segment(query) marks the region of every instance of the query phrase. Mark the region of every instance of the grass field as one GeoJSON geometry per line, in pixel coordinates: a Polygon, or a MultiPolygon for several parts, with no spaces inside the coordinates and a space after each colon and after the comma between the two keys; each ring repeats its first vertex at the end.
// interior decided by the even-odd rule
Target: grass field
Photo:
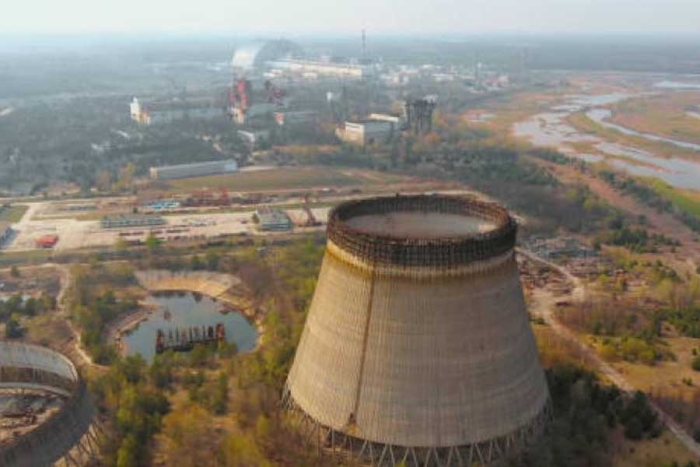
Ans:
{"type": "Polygon", "coordinates": [[[674,460],[680,466],[685,466],[689,462],[698,460],[669,432],[665,431],[659,438],[634,442],[625,439],[621,434],[615,439],[611,448],[614,453],[612,461],[612,467],[657,467],[671,464],[674,460]]]}
{"type": "Polygon", "coordinates": [[[700,105],[700,95],[696,92],[673,92],[658,95],[646,96],[621,102],[612,107],[613,113],[612,121],[623,126],[638,131],[700,144],[700,120],[689,115],[688,111],[697,110],[700,105]]]}
{"type": "Polygon", "coordinates": [[[632,157],[621,155],[613,155],[605,153],[596,148],[596,143],[579,141],[575,142],[568,142],[567,145],[580,154],[591,154],[601,156],[602,160],[598,162],[591,163],[592,165],[599,164],[604,165],[607,169],[611,170],[615,169],[607,163],[612,160],[618,160],[626,163],[627,164],[656,169],[659,168],[655,165],[641,161],[632,157]]]}
{"type": "Polygon", "coordinates": [[[605,127],[587,117],[585,112],[576,112],[566,118],[566,122],[580,132],[594,135],[608,142],[621,144],[649,152],[659,157],[677,157],[696,160],[700,156],[697,152],[687,149],[680,148],[670,143],[652,141],[643,137],[631,135],[627,135],[610,128],[605,127]]]}
{"type": "Polygon", "coordinates": [[[186,179],[169,182],[170,191],[180,193],[209,188],[225,188],[232,191],[242,191],[246,192],[303,189],[327,187],[338,187],[359,185],[391,183],[401,181],[401,177],[382,173],[357,170],[322,167],[285,167],[253,172],[241,172],[228,175],[219,175],[186,179]]]}
{"type": "Polygon", "coordinates": [[[648,185],[662,197],[673,204],[679,209],[700,218],[700,193],[688,190],[681,190],[674,188],[660,180],[651,178],[640,179],[648,185]]]}
{"type": "Polygon", "coordinates": [[[32,251],[14,252],[9,252],[3,251],[0,255],[0,267],[8,267],[15,264],[39,264],[51,261],[52,253],[54,253],[51,250],[30,250],[32,251]]]}
{"type": "Polygon", "coordinates": [[[490,98],[477,107],[469,109],[463,116],[464,120],[468,122],[479,114],[489,114],[493,117],[482,123],[470,123],[470,125],[479,126],[490,129],[500,136],[510,136],[514,124],[525,120],[534,115],[544,112],[549,112],[553,106],[566,103],[574,95],[583,93],[592,95],[607,94],[621,92],[630,92],[629,82],[621,86],[616,77],[609,78],[600,76],[593,77],[583,74],[571,74],[564,80],[544,86],[539,86],[500,95],[490,98]]]}
{"type": "Polygon", "coordinates": [[[4,222],[15,223],[20,221],[25,213],[28,209],[28,207],[24,205],[12,205],[12,206],[0,208],[0,222],[4,222]]]}
{"type": "Polygon", "coordinates": [[[505,136],[510,135],[513,125],[518,122],[525,120],[535,114],[548,111],[550,107],[565,99],[568,94],[576,92],[577,88],[573,87],[566,87],[556,88],[546,89],[546,92],[531,90],[505,94],[489,100],[478,108],[470,109],[461,117],[468,123],[477,114],[488,114],[493,117],[481,123],[469,123],[470,126],[483,127],[489,129],[498,135],[505,136]]]}
{"type": "Polygon", "coordinates": [[[635,387],[646,392],[660,393],[674,395],[682,395],[689,398],[699,391],[700,383],[700,373],[693,371],[691,365],[693,349],[700,349],[700,339],[695,339],[683,337],[673,337],[663,339],[668,345],[668,349],[677,357],[674,361],[667,360],[659,362],[652,366],[640,363],[634,363],[622,361],[612,363],[635,387]],[[683,379],[688,379],[693,382],[692,386],[683,383],[683,379]]]}
{"type": "MultiPolygon", "coordinates": [[[[681,466],[694,459],[693,455],[667,430],[659,438],[639,441],[632,441],[625,439],[621,428],[617,429],[611,440],[609,451],[612,457],[610,467],[656,467],[670,465],[674,460],[681,466]]],[[[541,361],[545,367],[555,364],[572,364],[585,367],[590,371],[595,371],[595,367],[578,347],[563,339],[547,326],[533,325],[541,361]]],[[[698,340],[678,338],[672,340],[671,346],[674,352],[678,352],[679,362],[664,362],[660,374],[656,377],[659,381],[664,380],[669,384],[680,383],[681,375],[686,376],[690,370],[689,360],[693,343],[698,340]],[[680,369],[685,366],[688,370],[680,369]]],[[[653,374],[659,367],[624,364],[622,371],[640,388],[654,380],[653,374]]],[[[601,378],[603,384],[612,384],[604,378],[601,378]]]]}

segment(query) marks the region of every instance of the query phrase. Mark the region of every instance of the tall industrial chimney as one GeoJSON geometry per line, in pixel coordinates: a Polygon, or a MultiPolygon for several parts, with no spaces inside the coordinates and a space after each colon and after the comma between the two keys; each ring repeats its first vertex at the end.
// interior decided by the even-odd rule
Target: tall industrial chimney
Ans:
{"type": "Polygon", "coordinates": [[[518,450],[541,433],[549,414],[548,391],[527,314],[515,258],[516,223],[504,208],[465,197],[431,196],[400,196],[346,202],[330,212],[327,248],[308,318],[285,389],[284,401],[326,449],[347,452],[375,466],[391,466],[403,460],[409,466],[471,466],[473,462],[489,463],[518,450]]]}
{"type": "Polygon", "coordinates": [[[362,29],[362,53],[361,57],[363,61],[364,60],[366,59],[366,30],[364,29],[362,29]]]}

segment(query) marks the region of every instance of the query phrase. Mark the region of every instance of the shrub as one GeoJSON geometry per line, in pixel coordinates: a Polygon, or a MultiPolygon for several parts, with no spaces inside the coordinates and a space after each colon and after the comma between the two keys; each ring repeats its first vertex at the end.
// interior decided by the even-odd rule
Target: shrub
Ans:
{"type": "Polygon", "coordinates": [[[640,440],[643,436],[643,429],[642,424],[639,419],[635,417],[629,420],[625,426],[624,434],[626,438],[633,440],[640,440]]]}
{"type": "Polygon", "coordinates": [[[696,371],[700,372],[700,357],[697,357],[692,360],[692,364],[691,365],[693,370],[696,371]]]}

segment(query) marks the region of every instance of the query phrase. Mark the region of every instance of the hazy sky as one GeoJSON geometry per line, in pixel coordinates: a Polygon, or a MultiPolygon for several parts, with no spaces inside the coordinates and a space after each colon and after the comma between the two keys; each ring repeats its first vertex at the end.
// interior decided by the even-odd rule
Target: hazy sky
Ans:
{"type": "Polygon", "coordinates": [[[566,32],[577,33],[700,33],[700,0],[2,0],[0,11],[0,33],[67,32],[158,32],[162,31],[288,34],[330,33],[349,33],[364,28],[376,33],[468,34],[496,32],[519,33],[566,32]]]}

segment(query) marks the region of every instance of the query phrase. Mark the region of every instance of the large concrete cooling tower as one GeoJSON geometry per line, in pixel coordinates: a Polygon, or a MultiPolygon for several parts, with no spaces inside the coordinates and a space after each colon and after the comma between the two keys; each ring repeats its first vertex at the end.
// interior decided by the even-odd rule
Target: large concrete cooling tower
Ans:
{"type": "Polygon", "coordinates": [[[284,400],[326,448],[348,451],[374,465],[393,465],[403,460],[410,466],[471,466],[473,462],[488,463],[506,456],[539,435],[548,416],[548,391],[526,311],[515,256],[516,223],[502,207],[462,197],[430,196],[400,196],[348,202],[333,210],[329,217],[327,249],[308,318],[285,389],[284,400]]]}

